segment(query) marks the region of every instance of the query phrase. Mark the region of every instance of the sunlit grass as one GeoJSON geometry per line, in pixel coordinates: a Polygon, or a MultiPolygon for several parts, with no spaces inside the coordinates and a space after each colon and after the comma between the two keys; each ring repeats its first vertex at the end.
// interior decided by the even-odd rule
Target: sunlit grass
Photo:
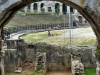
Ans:
{"type": "Polygon", "coordinates": [[[40,14],[37,12],[17,12],[17,14],[40,14]]]}
{"type": "Polygon", "coordinates": [[[70,39],[69,30],[68,29],[64,30],[59,30],[49,31],[51,32],[51,36],[48,36],[48,32],[47,31],[43,32],[32,33],[25,35],[24,34],[21,38],[25,39],[25,41],[30,42],[45,42],[51,44],[53,44],[61,46],[69,46],[71,43],[73,46],[82,45],[94,45],[96,41],[96,39],[93,35],[93,37],[89,36],[85,36],[81,34],[85,34],[89,35],[87,33],[91,32],[91,30],[89,27],[88,29],[84,28],[78,28],[80,29],[76,30],[76,32],[81,32],[79,33],[75,33],[73,29],[73,33],[74,33],[72,37],[70,39]],[[66,34],[68,35],[65,35],[66,34]]]}
{"type": "Polygon", "coordinates": [[[96,75],[96,69],[94,68],[88,68],[90,69],[85,69],[85,75],[96,75]]]}
{"type": "Polygon", "coordinates": [[[48,31],[43,32],[39,32],[27,34],[22,36],[21,38],[25,39],[25,41],[30,42],[37,42],[42,41],[47,39],[48,40],[51,42],[52,42],[54,37],[54,40],[59,38],[60,37],[57,38],[57,36],[62,34],[64,31],[60,30],[56,30],[58,31],[50,31],[51,35],[52,36],[48,36],[48,31]]]}
{"type": "Polygon", "coordinates": [[[43,75],[35,72],[31,74],[27,73],[6,73],[3,75],[43,75]]]}

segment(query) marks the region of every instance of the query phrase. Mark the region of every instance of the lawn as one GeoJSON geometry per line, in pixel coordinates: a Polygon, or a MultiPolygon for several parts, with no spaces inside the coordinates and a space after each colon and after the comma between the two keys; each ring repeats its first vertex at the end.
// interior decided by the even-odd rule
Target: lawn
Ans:
{"type": "Polygon", "coordinates": [[[21,11],[17,12],[17,14],[40,14],[37,12],[19,12],[21,11]]]}
{"type": "Polygon", "coordinates": [[[31,74],[27,73],[5,73],[5,75],[42,75],[38,73],[36,73],[35,72],[31,74]]]}
{"type": "Polygon", "coordinates": [[[91,68],[89,69],[85,69],[85,75],[96,75],[96,69],[95,68],[91,68]]]}
{"type": "Polygon", "coordinates": [[[70,38],[69,29],[61,30],[54,30],[49,32],[51,32],[51,36],[48,36],[48,32],[47,31],[41,32],[31,33],[21,36],[22,39],[25,39],[25,41],[30,42],[45,42],[51,44],[53,44],[61,46],[69,46],[70,44],[70,42],[73,46],[84,45],[94,45],[96,41],[96,39],[94,35],[93,36],[93,32],[91,28],[90,27],[88,28],[81,28],[73,29],[73,33],[71,34],[73,34],[70,38]]]}

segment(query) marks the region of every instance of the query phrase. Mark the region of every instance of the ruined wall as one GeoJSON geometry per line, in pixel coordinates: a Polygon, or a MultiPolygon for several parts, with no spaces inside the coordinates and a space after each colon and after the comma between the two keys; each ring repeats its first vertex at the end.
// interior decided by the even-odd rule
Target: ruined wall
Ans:
{"type": "Polygon", "coordinates": [[[42,52],[46,52],[47,53],[47,57],[48,69],[53,70],[54,69],[54,65],[56,70],[59,69],[57,70],[62,69],[67,69],[65,70],[70,69],[71,61],[71,53],[75,55],[80,54],[82,62],[85,68],[88,67],[86,68],[91,67],[95,67],[95,59],[92,55],[92,50],[95,49],[93,46],[85,46],[81,47],[83,46],[75,47],[71,47],[73,48],[67,47],[62,47],[54,45],[52,45],[44,43],[38,43],[36,44],[37,48],[36,51],[42,52]]]}
{"type": "Polygon", "coordinates": [[[47,70],[70,70],[71,66],[71,53],[75,55],[80,54],[82,62],[85,68],[91,68],[96,67],[95,59],[92,55],[92,50],[96,49],[92,46],[84,46],[69,48],[71,47],[62,47],[54,45],[52,45],[45,43],[26,43],[22,41],[19,41],[18,46],[18,50],[16,51],[17,50],[10,51],[12,50],[8,50],[6,51],[5,64],[5,68],[7,72],[9,70],[11,73],[14,69],[14,68],[18,67],[23,66],[22,64],[26,61],[30,60],[30,61],[34,62],[33,61],[35,62],[36,58],[36,53],[39,52],[46,52],[47,57],[46,60],[47,60],[46,62],[47,70]],[[11,67],[10,69],[8,68],[11,67]],[[11,72],[10,70],[11,68],[11,72]]]}
{"type": "Polygon", "coordinates": [[[16,50],[6,50],[5,53],[6,57],[4,58],[4,62],[5,66],[4,64],[5,68],[5,71],[8,72],[14,72],[15,69],[17,65],[17,57],[16,50]]]}

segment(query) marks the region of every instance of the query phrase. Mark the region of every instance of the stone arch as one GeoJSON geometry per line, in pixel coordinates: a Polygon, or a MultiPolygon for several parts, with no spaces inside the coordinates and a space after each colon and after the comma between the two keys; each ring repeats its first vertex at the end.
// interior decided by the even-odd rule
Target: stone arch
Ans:
{"type": "Polygon", "coordinates": [[[29,4],[27,8],[28,12],[30,12],[30,10],[31,6],[29,4]]]}
{"type": "MultiPolygon", "coordinates": [[[[84,6],[84,3],[81,3],[80,6],[77,2],[76,4],[74,0],[72,1],[67,1],[61,0],[63,1],[57,0],[55,1],[59,1],[65,4],[66,5],[73,7],[79,11],[87,20],[91,25],[93,30],[95,33],[97,37],[97,41],[98,39],[100,42],[99,36],[100,38],[100,32],[99,34],[100,31],[99,24],[95,19],[94,21],[95,16],[94,18],[95,15],[93,15],[93,11],[92,8],[91,10],[89,6],[84,6]],[[89,15],[91,14],[94,16],[89,15]]],[[[1,18],[0,16],[0,28],[1,28],[8,23],[15,13],[20,9],[26,6],[31,3],[38,1],[36,0],[37,1],[29,0],[22,0],[21,2],[16,0],[14,0],[14,2],[13,0],[11,4],[10,2],[10,5],[6,7],[6,4],[4,4],[2,5],[4,6],[0,5],[2,9],[2,6],[4,8],[2,12],[0,14],[1,18]]],[[[94,14],[96,11],[95,9],[94,14]]],[[[98,43],[100,43],[99,41],[98,43]]]]}
{"type": "MultiPolygon", "coordinates": [[[[97,38],[97,45],[100,49],[100,28],[99,21],[98,21],[100,17],[100,12],[99,14],[100,10],[99,12],[100,8],[99,9],[100,5],[100,4],[97,3],[100,3],[100,2],[99,0],[76,0],[78,1],[74,0],[57,0],[55,1],[59,1],[65,4],[66,5],[68,5],[78,10],[80,14],[82,14],[85,18],[90,24],[97,38]],[[96,3],[94,2],[96,1],[96,3]],[[95,6],[94,4],[95,3],[95,6]]],[[[17,11],[24,7],[33,2],[42,1],[40,0],[6,0],[6,2],[5,2],[2,0],[0,3],[0,9],[1,7],[0,12],[0,31],[2,31],[2,27],[4,27],[12,18],[16,13],[17,11]]],[[[97,70],[98,74],[99,75],[100,75],[100,72],[98,71],[97,70]]],[[[0,48],[2,48],[2,45],[0,45],[0,48]]]]}
{"type": "Polygon", "coordinates": [[[60,12],[60,4],[59,3],[55,3],[55,12],[58,13],[60,12]]]}
{"type": "Polygon", "coordinates": [[[37,11],[38,9],[38,4],[36,3],[35,2],[33,6],[34,8],[33,7],[34,11],[37,11]]]}
{"type": "Polygon", "coordinates": [[[82,16],[78,16],[79,22],[82,23],[82,16]]]}
{"type": "Polygon", "coordinates": [[[65,4],[63,2],[63,14],[66,14],[67,10],[67,8],[65,4]]]}
{"type": "MultiPolygon", "coordinates": [[[[97,37],[97,41],[98,40],[100,40],[100,39],[99,39],[100,35],[99,31],[100,32],[99,24],[95,19],[94,21],[95,15],[92,14],[96,13],[96,10],[93,11],[92,8],[91,10],[89,6],[84,6],[84,2],[79,1],[77,1],[81,3],[80,6],[77,2],[76,4],[74,0],[70,1],[61,0],[63,1],[59,0],[55,0],[57,1],[61,1],[60,2],[65,4],[66,5],[70,6],[78,10],[87,20],[91,25],[93,30],[95,33],[97,37]],[[94,16],[89,15],[91,14],[94,16]]],[[[6,6],[6,2],[5,4],[2,5],[4,6],[0,5],[1,8],[5,8],[1,11],[0,16],[1,16],[0,19],[0,28],[1,28],[6,25],[17,11],[26,6],[29,4],[30,4],[37,1],[37,0],[36,1],[30,0],[22,0],[21,2],[16,0],[12,1],[9,5],[10,6],[6,6]]],[[[89,5],[88,3],[87,5],[89,5]]],[[[99,41],[98,43],[100,43],[99,41]]]]}
{"type": "Polygon", "coordinates": [[[41,8],[43,8],[45,4],[43,3],[41,3],[41,8]]]}
{"type": "Polygon", "coordinates": [[[46,4],[42,3],[40,5],[41,7],[41,11],[44,12],[45,10],[44,5],[46,4]]]}

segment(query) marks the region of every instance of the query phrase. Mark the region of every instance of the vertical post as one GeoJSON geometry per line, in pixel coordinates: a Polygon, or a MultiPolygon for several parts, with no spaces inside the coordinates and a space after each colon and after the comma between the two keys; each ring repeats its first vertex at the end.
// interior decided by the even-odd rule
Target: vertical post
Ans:
{"type": "Polygon", "coordinates": [[[70,39],[70,47],[72,47],[72,30],[73,26],[72,28],[73,23],[72,18],[73,20],[72,15],[73,14],[69,13],[69,33],[70,37],[69,35],[70,39]]]}

